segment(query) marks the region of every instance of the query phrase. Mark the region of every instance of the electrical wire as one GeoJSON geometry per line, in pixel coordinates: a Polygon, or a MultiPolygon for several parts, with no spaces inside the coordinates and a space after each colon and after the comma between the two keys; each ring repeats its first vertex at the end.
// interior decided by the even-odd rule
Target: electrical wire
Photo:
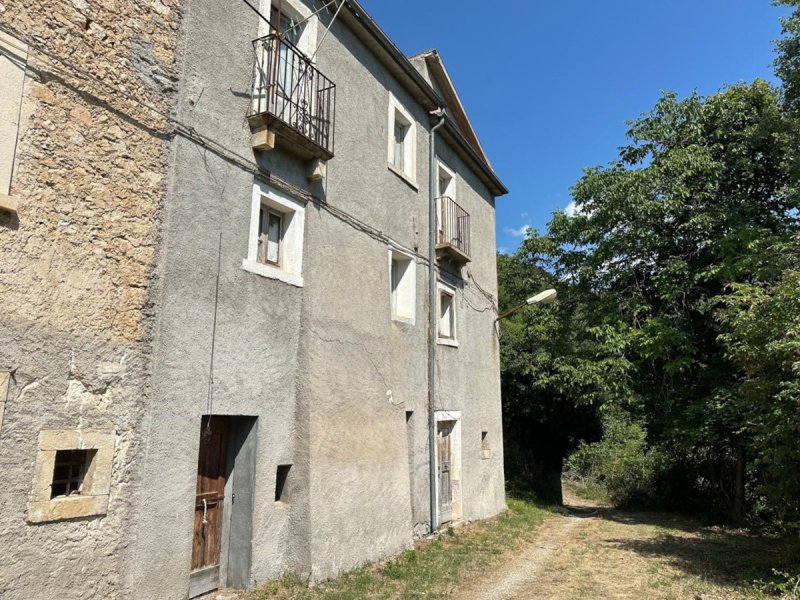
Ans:
{"type": "MultiPolygon", "coordinates": [[[[32,40],[27,36],[4,25],[0,25],[0,31],[27,44],[27,49],[7,40],[7,45],[20,51],[31,53],[48,59],[51,65],[64,74],[78,77],[84,81],[89,81],[110,92],[115,96],[122,97],[159,117],[174,127],[164,130],[153,127],[145,123],[140,124],[164,137],[179,135],[213,152],[218,156],[260,179],[303,201],[310,202],[346,224],[382,243],[390,244],[416,258],[418,263],[429,266],[428,257],[400,243],[383,232],[341,209],[337,208],[299,188],[261,169],[258,164],[212,139],[197,132],[193,127],[182,122],[171,115],[80,68],[76,67],[32,40]]],[[[494,298],[479,285],[469,270],[468,275],[480,292],[493,302],[494,298]]],[[[265,21],[270,22],[247,0],[242,0],[265,21]]],[[[344,4],[344,0],[328,26],[328,30],[344,4]]],[[[317,12],[319,12],[337,0],[333,0],[317,12]]],[[[444,273],[438,266],[434,266],[439,272],[444,273]]],[[[482,311],[470,305],[473,310],[482,311]]],[[[97,99],[106,103],[101,97],[97,99]]]]}

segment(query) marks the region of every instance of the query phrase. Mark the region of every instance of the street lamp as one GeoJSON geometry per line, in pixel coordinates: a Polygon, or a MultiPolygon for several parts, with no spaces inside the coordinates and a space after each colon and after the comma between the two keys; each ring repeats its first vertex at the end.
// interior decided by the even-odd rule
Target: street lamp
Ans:
{"type": "Polygon", "coordinates": [[[549,304],[555,301],[557,297],[557,291],[554,289],[547,289],[529,298],[524,302],[497,317],[495,323],[509,316],[525,306],[537,304],[549,304]]]}

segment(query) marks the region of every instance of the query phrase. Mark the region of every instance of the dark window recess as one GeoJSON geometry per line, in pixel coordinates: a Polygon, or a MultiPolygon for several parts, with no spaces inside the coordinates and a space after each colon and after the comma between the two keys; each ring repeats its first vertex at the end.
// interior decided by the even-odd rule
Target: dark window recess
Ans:
{"type": "Polygon", "coordinates": [[[481,434],[481,449],[488,449],[488,431],[482,431],[481,434]]]}
{"type": "Polygon", "coordinates": [[[277,502],[283,502],[287,501],[286,494],[286,484],[289,472],[292,466],[293,465],[278,465],[276,475],[275,500],[277,502]]]}
{"type": "Polygon", "coordinates": [[[97,450],[57,450],[55,460],[51,488],[51,498],[81,494],[82,488],[86,474],[97,450]]]}
{"type": "Polygon", "coordinates": [[[406,411],[405,416],[406,414],[406,423],[409,423],[411,420],[413,416],[413,411],[406,411]]]}

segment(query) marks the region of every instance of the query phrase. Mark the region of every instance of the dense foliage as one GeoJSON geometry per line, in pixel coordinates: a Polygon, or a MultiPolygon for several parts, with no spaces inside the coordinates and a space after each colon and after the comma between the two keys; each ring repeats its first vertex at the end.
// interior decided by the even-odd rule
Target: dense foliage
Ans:
{"type": "MultiPolygon", "coordinates": [[[[543,237],[533,233],[513,257],[500,257],[500,272],[511,278],[525,272],[525,286],[557,285],[561,291],[558,308],[529,310],[504,326],[504,391],[516,385],[505,406],[519,413],[519,405],[555,426],[577,408],[602,406],[606,439],[595,447],[584,445],[572,464],[600,471],[620,497],[635,498],[648,491],[661,502],[684,507],[714,509],[737,518],[756,513],[790,524],[800,521],[800,287],[800,222],[798,218],[800,79],[800,13],[795,2],[783,2],[796,9],[785,21],[776,69],[785,84],[779,89],[764,81],[728,86],[710,97],[664,94],[652,111],[630,123],[629,142],[610,165],[588,169],[572,190],[577,214],[556,213],[543,237]]],[[[500,277],[507,294],[512,284],[500,277]]]]}

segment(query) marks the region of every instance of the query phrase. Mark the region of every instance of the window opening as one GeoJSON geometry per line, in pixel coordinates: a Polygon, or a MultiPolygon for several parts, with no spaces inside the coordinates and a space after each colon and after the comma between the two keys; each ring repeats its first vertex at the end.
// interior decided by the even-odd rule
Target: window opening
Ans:
{"type": "Polygon", "coordinates": [[[87,471],[97,450],[57,450],[55,460],[51,488],[51,499],[61,496],[77,495],[81,493],[87,471]]]}
{"type": "Polygon", "coordinates": [[[445,292],[441,292],[440,297],[440,320],[439,337],[449,339],[453,339],[455,326],[454,319],[454,315],[453,296],[445,292]]]}
{"type": "Polygon", "coordinates": [[[402,122],[398,112],[395,117],[394,130],[394,159],[393,163],[396,168],[402,172],[405,172],[405,148],[406,138],[408,130],[408,126],[402,122]]]}
{"type": "Polygon", "coordinates": [[[262,206],[260,212],[259,244],[258,253],[258,258],[259,262],[279,265],[280,261],[280,249],[283,231],[282,216],[262,206]]]}
{"type": "Polygon", "coordinates": [[[276,473],[275,502],[283,502],[287,501],[286,494],[286,484],[289,472],[292,466],[291,464],[287,465],[278,465],[276,473]]]}

